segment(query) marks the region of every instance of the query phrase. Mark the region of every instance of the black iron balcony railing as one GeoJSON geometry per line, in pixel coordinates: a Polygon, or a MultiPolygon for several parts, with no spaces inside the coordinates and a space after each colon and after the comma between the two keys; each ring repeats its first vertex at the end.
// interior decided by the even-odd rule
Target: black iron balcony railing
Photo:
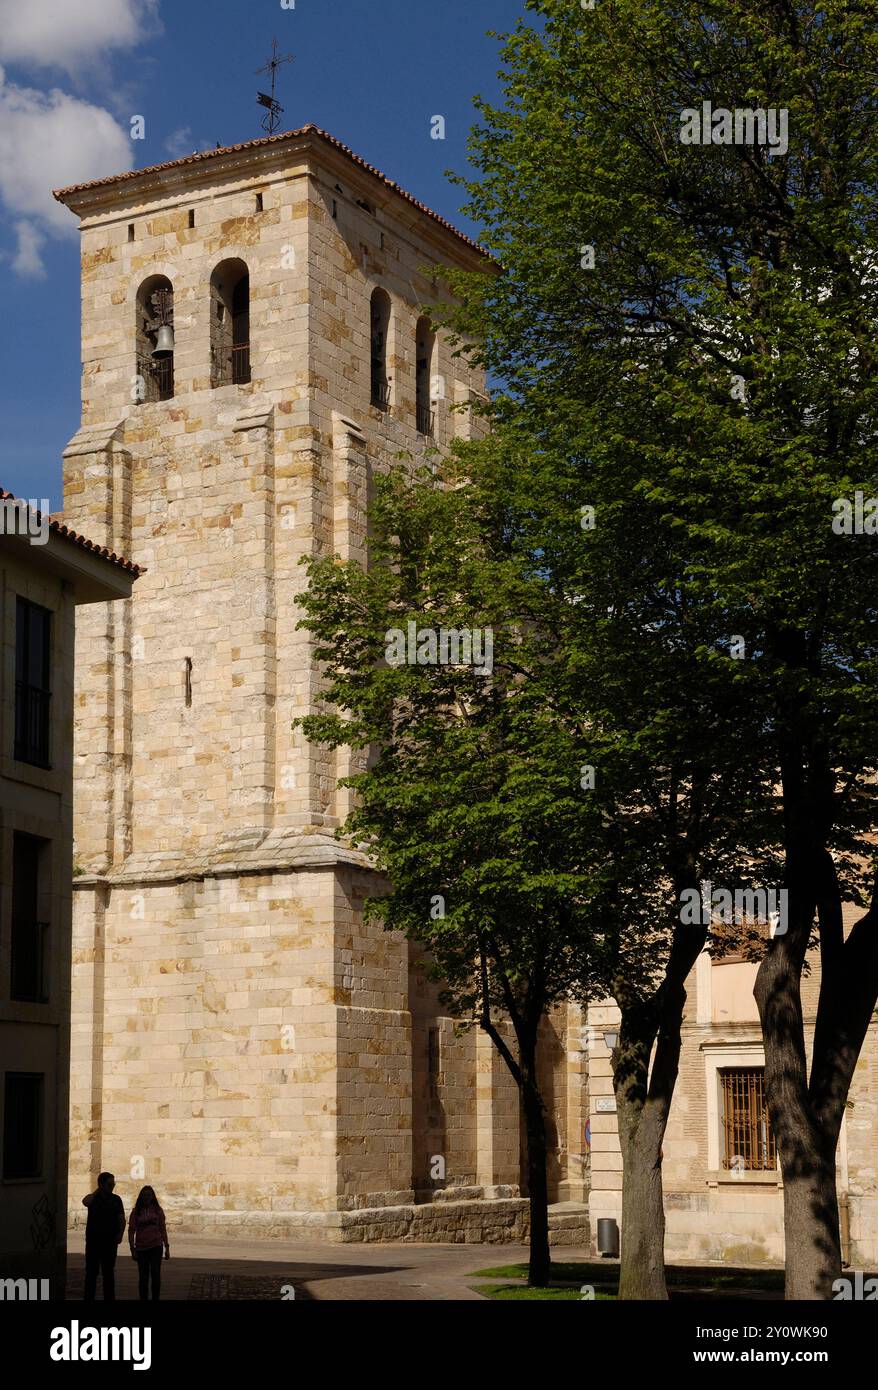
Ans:
{"type": "Polygon", "coordinates": [[[417,428],[420,433],[426,436],[433,436],[435,429],[435,412],[428,406],[418,405],[416,409],[417,419],[417,428]]]}
{"type": "Polygon", "coordinates": [[[15,721],[14,754],[15,759],[38,767],[49,768],[50,734],[50,692],[17,680],[15,691],[15,721]]]}
{"type": "Polygon", "coordinates": [[[231,350],[231,380],[233,384],[247,384],[251,380],[250,357],[250,344],[235,344],[231,350]]]}
{"type": "Polygon", "coordinates": [[[137,400],[152,402],[172,399],[174,395],[174,361],[173,356],[157,359],[149,357],[137,359],[138,389],[137,400]]]}
{"type": "Polygon", "coordinates": [[[390,400],[390,384],[382,377],[373,374],[371,384],[371,403],[373,407],[383,411],[389,410],[390,400]]]}
{"type": "Polygon", "coordinates": [[[225,352],[214,354],[213,377],[213,386],[222,386],[232,384],[246,384],[251,381],[250,344],[236,344],[225,352]]]}
{"type": "Polygon", "coordinates": [[[49,924],[42,922],[13,922],[11,933],[11,999],[21,1002],[45,1003],[49,1000],[48,977],[49,924]]]}

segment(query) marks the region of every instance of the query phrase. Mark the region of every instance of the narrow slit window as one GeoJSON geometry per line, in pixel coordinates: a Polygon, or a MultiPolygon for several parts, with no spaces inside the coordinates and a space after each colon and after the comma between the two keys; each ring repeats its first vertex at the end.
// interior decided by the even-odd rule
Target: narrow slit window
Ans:
{"type": "Polygon", "coordinates": [[[382,289],[375,289],[371,299],[371,403],[373,407],[386,412],[390,405],[390,383],[388,375],[388,342],[391,314],[391,303],[389,295],[382,289]]]}
{"type": "Polygon", "coordinates": [[[193,662],[191,657],[185,658],[184,673],[184,695],[186,708],[191,708],[193,688],[192,684],[193,662]]]}
{"type": "Polygon", "coordinates": [[[188,215],[188,225],[191,230],[196,226],[195,219],[195,210],[190,208],[188,215]]]}
{"type": "Polygon", "coordinates": [[[427,1036],[427,1071],[430,1090],[434,1092],[438,1089],[441,1066],[440,1043],[440,1033],[438,1028],[429,1028],[427,1036]]]}

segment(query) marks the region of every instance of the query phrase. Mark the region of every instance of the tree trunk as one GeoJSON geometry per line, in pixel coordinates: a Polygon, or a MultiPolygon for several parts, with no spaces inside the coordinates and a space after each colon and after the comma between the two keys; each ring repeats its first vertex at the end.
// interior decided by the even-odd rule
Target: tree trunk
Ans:
{"type": "Polygon", "coordinates": [[[551,1263],[549,1240],[548,1211],[547,1152],[544,1108],[541,1095],[535,1079],[535,1048],[534,1055],[528,1058],[522,1058],[522,1100],[525,1119],[530,1218],[529,1261],[528,1285],[545,1286],[549,1283],[551,1263]]]}
{"type": "Polygon", "coordinates": [[[501,975],[506,1005],[518,1039],[519,1059],[515,1058],[493,1022],[488,1004],[487,957],[483,951],[482,958],[483,1001],[481,1025],[491,1039],[509,1069],[518,1089],[525,1120],[530,1223],[528,1284],[541,1287],[548,1285],[551,1271],[548,1218],[547,1145],[544,1107],[537,1075],[537,1038],[540,1021],[546,1011],[545,995],[538,994],[538,1004],[531,1003],[526,1016],[518,1009],[507,979],[501,975]]]}
{"type": "Polygon", "coordinates": [[[810,911],[806,898],[794,915],[789,935],[773,941],[759,969],[754,994],[759,1008],[765,1052],[766,1089],[772,1128],[775,1136],[784,1184],[785,1286],[787,1299],[827,1299],[832,1297],[832,1282],[841,1275],[841,1253],[835,1165],[839,1109],[823,1124],[814,1107],[808,1085],[800,982],[804,949],[810,930],[810,911]]]}
{"type": "Polygon", "coordinates": [[[623,1160],[623,1191],[619,1299],[664,1301],[668,1298],[664,1262],[664,1242],[665,1228],[661,1160],[661,1136],[648,1118],[642,1115],[639,1121],[624,1124],[620,1110],[619,1130],[623,1160]]]}
{"type": "Polygon", "coordinates": [[[663,1206],[662,1147],[679,1067],[682,1022],[686,1000],[685,981],[706,940],[706,929],[680,928],[675,931],[662,984],[650,999],[624,999],[622,990],[616,991],[622,1017],[619,1039],[613,1054],[613,1081],[617,1104],[617,1121],[623,1164],[623,1195],[619,1299],[664,1301],[668,1298],[664,1258],[665,1215],[663,1206]]]}
{"type": "MultiPolygon", "coordinates": [[[[842,891],[828,842],[834,828],[836,779],[831,758],[823,741],[815,736],[801,697],[785,695],[779,703],[780,729],[779,748],[784,826],[784,880],[789,906],[785,931],[769,943],[754,988],[764,1040],[766,1094],[784,1182],[785,1288],[787,1299],[823,1300],[832,1298],[832,1284],[841,1274],[841,1247],[835,1157],[847,1094],[878,991],[878,958],[874,938],[876,886],[870,910],[844,939],[842,891]],[[819,927],[821,978],[809,1080],[805,1046],[801,980],[816,914],[819,927]]],[[[799,672],[810,668],[810,656],[800,633],[779,632],[769,639],[781,661],[799,672]]]]}
{"type": "Polygon", "coordinates": [[[629,1300],[667,1300],[664,1260],[664,1220],[661,1152],[667,1109],[649,1098],[649,1064],[659,1025],[659,1002],[656,998],[623,1005],[619,1041],[613,1055],[613,1074],[623,1172],[619,1298],[629,1300]]]}
{"type": "Polygon", "coordinates": [[[785,1278],[785,1298],[792,1300],[827,1300],[833,1297],[832,1284],[841,1274],[839,1219],[834,1155],[820,1154],[816,1147],[809,1145],[802,1155],[802,1173],[784,1177],[785,1278]]]}

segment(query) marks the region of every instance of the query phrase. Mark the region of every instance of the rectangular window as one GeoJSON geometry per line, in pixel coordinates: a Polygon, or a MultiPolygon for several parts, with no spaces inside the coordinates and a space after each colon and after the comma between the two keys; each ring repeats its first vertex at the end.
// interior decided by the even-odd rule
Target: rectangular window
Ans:
{"type": "Polygon", "coordinates": [[[19,761],[43,768],[49,768],[50,739],[51,612],[22,598],[17,598],[16,625],[15,745],[14,756],[19,761]]]}
{"type": "Polygon", "coordinates": [[[12,922],[11,927],[11,998],[18,1002],[48,1003],[48,959],[49,925],[40,919],[40,892],[42,859],[47,847],[46,842],[25,834],[15,833],[13,843],[12,922]]]}
{"type": "Polygon", "coordinates": [[[722,1089],[722,1106],[724,1145],[722,1167],[730,1171],[771,1171],[776,1169],[777,1157],[775,1140],[771,1130],[766,1099],[764,1071],[762,1067],[723,1070],[719,1073],[722,1089]]]}
{"type": "Polygon", "coordinates": [[[41,1178],[43,1165],[43,1108],[44,1078],[42,1074],[24,1073],[6,1073],[4,1091],[3,1178],[41,1178]]]}

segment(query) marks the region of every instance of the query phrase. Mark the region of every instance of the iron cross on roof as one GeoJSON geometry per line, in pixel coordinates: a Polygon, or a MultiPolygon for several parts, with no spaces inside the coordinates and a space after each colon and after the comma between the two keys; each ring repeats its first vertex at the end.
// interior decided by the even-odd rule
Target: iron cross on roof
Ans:
{"type": "Polygon", "coordinates": [[[278,67],[295,60],[293,54],[288,54],[282,57],[278,56],[278,43],[275,36],[272,47],[272,57],[265,66],[257,70],[257,75],[264,73],[271,73],[271,95],[260,92],[257,95],[257,103],[267,108],[261,122],[262,128],[266,130],[269,135],[273,134],[280,122],[284,109],[276,99],[275,94],[278,67]]]}

